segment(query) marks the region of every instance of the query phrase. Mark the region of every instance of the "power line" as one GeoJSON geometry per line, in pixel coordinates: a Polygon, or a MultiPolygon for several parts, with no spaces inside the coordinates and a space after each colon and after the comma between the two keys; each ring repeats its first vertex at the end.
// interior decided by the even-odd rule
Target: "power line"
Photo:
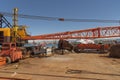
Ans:
{"type": "MultiPolygon", "coordinates": [[[[106,23],[120,23],[120,20],[109,20],[95,19],[69,19],[56,17],[52,17],[42,16],[31,15],[19,14],[18,17],[20,18],[31,19],[38,20],[42,20],[55,21],[63,21],[76,22],[93,22],[106,23]]],[[[12,13],[4,12],[0,12],[0,14],[4,14],[3,15],[8,17],[12,17],[14,15],[12,13]]]]}

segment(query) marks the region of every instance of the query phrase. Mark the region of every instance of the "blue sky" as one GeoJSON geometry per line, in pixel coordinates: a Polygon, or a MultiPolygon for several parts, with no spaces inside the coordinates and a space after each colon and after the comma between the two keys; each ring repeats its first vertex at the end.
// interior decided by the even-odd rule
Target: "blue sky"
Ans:
{"type": "MultiPolygon", "coordinates": [[[[19,14],[37,15],[40,16],[58,17],[66,18],[81,19],[104,19],[120,20],[120,0],[0,0],[0,11],[3,12],[8,12],[12,13],[12,9],[16,7],[19,8],[19,14]]],[[[35,20],[25,19],[19,18],[19,25],[27,25],[29,28],[26,30],[32,35],[36,35],[53,33],[60,32],[78,30],[92,28],[98,27],[111,26],[116,26],[120,24],[116,23],[102,23],[78,22],[71,22],[63,21],[65,22],[55,21],[35,20]]],[[[7,18],[10,22],[12,25],[12,18],[7,17],[7,18]]]]}

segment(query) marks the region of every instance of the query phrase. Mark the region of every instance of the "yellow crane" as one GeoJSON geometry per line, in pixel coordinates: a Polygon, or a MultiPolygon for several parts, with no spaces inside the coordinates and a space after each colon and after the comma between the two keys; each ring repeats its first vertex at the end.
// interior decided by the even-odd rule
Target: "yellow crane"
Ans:
{"type": "Polygon", "coordinates": [[[21,39],[29,35],[27,34],[26,30],[27,26],[19,26],[18,23],[18,8],[14,8],[13,11],[13,25],[10,24],[5,17],[1,14],[0,17],[0,44],[4,42],[15,42],[17,43],[26,42],[22,40],[21,39]],[[2,26],[5,25],[5,27],[2,26]]]}

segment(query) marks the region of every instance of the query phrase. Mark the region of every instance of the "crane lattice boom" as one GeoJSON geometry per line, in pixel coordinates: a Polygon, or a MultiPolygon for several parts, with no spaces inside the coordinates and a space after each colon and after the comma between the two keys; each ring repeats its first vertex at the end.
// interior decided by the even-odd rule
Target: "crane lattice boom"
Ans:
{"type": "Polygon", "coordinates": [[[80,30],[72,31],[62,32],[50,34],[39,35],[35,36],[25,37],[24,39],[28,40],[32,40],[45,39],[62,39],[60,38],[65,39],[88,39],[103,38],[116,37],[120,37],[120,26],[111,26],[109,27],[101,27],[89,29],[84,30],[80,30]]]}

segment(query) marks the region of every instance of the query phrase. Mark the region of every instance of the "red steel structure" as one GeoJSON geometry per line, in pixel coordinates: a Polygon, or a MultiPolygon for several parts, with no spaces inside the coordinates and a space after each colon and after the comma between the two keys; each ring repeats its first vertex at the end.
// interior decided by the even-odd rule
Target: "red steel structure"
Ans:
{"type": "Polygon", "coordinates": [[[118,37],[120,37],[120,26],[111,26],[109,27],[99,27],[90,29],[82,30],[71,31],[63,32],[55,33],[51,34],[47,34],[34,36],[26,37],[22,39],[29,40],[34,40],[41,39],[39,40],[46,39],[88,39],[103,38],[118,37]]]}

